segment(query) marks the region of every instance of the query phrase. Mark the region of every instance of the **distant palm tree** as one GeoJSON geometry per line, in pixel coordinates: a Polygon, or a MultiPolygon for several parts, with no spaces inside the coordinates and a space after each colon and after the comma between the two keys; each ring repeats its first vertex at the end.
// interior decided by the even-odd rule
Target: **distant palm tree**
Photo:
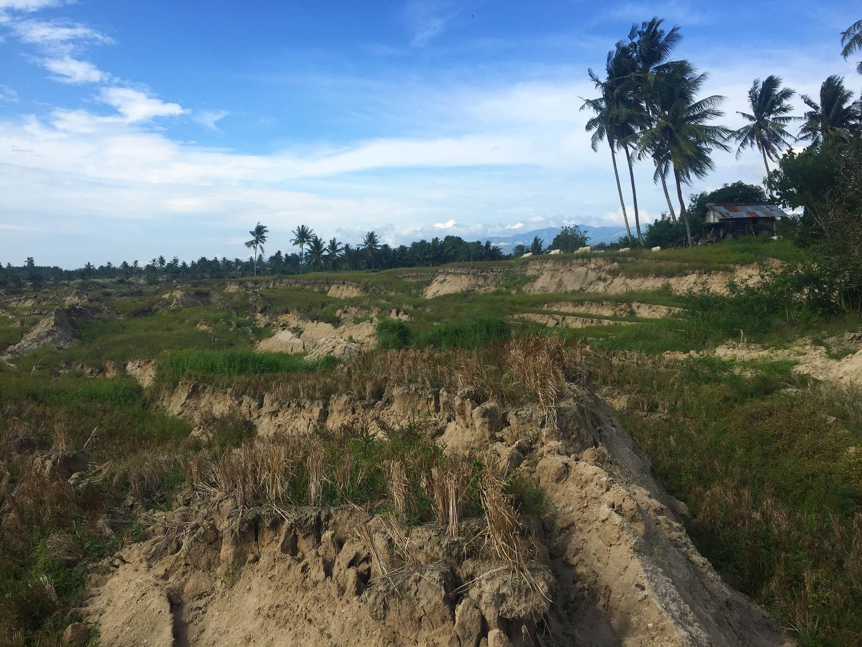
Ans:
{"type": "Polygon", "coordinates": [[[832,75],[827,78],[821,86],[820,93],[820,105],[806,95],[802,95],[803,100],[810,110],[803,115],[804,122],[800,130],[799,139],[809,139],[815,146],[831,136],[848,136],[856,120],[852,103],[853,93],[844,87],[843,78],[837,75],[832,75]]]}
{"type": "Polygon", "coordinates": [[[366,232],[361,245],[365,251],[368,263],[373,270],[374,267],[374,258],[377,252],[380,248],[379,238],[374,231],[366,232]]]}
{"type": "Polygon", "coordinates": [[[628,108],[623,100],[623,95],[618,95],[615,91],[620,83],[619,78],[625,72],[617,68],[621,60],[613,52],[609,52],[606,64],[606,79],[602,80],[589,68],[588,73],[596,88],[601,92],[601,96],[595,99],[585,99],[581,109],[589,108],[595,115],[586,124],[587,133],[592,131],[591,144],[594,151],[598,151],[599,144],[604,140],[609,144],[621,208],[628,236],[632,238],[620,181],[616,160],[616,150],[622,147],[621,141],[634,133],[628,114],[628,108]]]}
{"type": "Polygon", "coordinates": [[[308,267],[315,270],[323,269],[325,265],[325,261],[326,247],[322,239],[316,235],[311,237],[308,243],[308,267]]]}
{"type": "Polygon", "coordinates": [[[681,185],[690,182],[692,177],[703,178],[714,166],[710,155],[713,149],[729,151],[730,147],[725,143],[732,132],[726,128],[709,124],[713,119],[723,116],[718,106],[725,97],[715,95],[699,100],[693,100],[707,78],[705,74],[694,74],[689,71],[679,74],[677,69],[662,85],[662,96],[659,102],[663,109],[655,117],[653,124],[642,134],[641,146],[648,149],[658,145],[666,146],[669,153],[680,205],[680,214],[686,226],[688,246],[692,245],[691,228],[685,208],[681,185]]]}
{"type": "MultiPolygon", "coordinates": [[[[862,20],[859,20],[842,33],[842,43],[843,47],[842,54],[846,60],[850,55],[856,51],[862,51],[862,20]]],[[[862,75],[862,60],[857,65],[857,71],[862,75]]]]}
{"type": "Polygon", "coordinates": [[[344,247],[334,236],[329,242],[326,247],[327,261],[331,269],[335,269],[336,266],[341,260],[344,247]]]}
{"type": "Polygon", "coordinates": [[[757,148],[762,154],[767,176],[770,172],[768,160],[777,161],[783,148],[790,147],[790,136],[785,127],[795,118],[788,115],[792,110],[789,100],[794,96],[795,91],[789,88],[781,88],[781,78],[770,74],[763,82],[756,78],[747,94],[752,113],[737,112],[749,123],[732,134],[739,142],[737,153],[738,159],[746,147],[757,148]]]}
{"type": "Polygon", "coordinates": [[[254,261],[254,274],[256,277],[258,253],[259,248],[261,253],[265,253],[263,245],[267,239],[268,228],[262,225],[258,222],[255,228],[249,232],[252,237],[253,238],[245,243],[246,248],[254,248],[255,252],[253,257],[254,261]]]}
{"type": "Polygon", "coordinates": [[[291,233],[295,236],[291,241],[292,244],[300,247],[300,274],[302,273],[302,269],[304,254],[304,248],[310,241],[315,232],[305,225],[300,225],[291,233]]]}

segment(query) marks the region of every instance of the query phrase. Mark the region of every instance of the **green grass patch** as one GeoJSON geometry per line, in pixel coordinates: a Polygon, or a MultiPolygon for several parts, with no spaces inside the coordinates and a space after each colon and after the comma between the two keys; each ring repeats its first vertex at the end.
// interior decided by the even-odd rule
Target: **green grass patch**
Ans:
{"type": "Polygon", "coordinates": [[[443,324],[425,331],[418,331],[402,321],[384,320],[377,327],[379,346],[384,349],[397,349],[411,347],[423,348],[432,347],[443,350],[452,348],[473,349],[481,348],[491,343],[502,341],[510,338],[512,334],[512,326],[500,318],[485,317],[469,321],[443,324]]]}
{"type": "Polygon", "coordinates": [[[166,352],[161,355],[157,364],[156,379],[160,384],[173,385],[186,378],[201,379],[210,376],[231,376],[288,373],[308,373],[329,370],[337,364],[337,360],[330,355],[313,361],[304,361],[304,354],[264,353],[235,349],[224,349],[209,351],[198,350],[176,353],[166,352]]]}

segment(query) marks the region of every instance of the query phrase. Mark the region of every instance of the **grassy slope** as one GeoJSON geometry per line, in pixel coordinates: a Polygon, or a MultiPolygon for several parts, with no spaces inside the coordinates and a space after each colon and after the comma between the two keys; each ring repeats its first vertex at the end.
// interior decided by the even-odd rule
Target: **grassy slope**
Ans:
{"type": "Polygon", "coordinates": [[[858,645],[862,607],[862,549],[857,538],[862,527],[862,408],[858,395],[808,385],[806,379],[791,375],[789,363],[733,364],[712,358],[670,363],[642,358],[639,362],[613,362],[607,357],[594,361],[596,380],[628,400],[615,402],[620,421],[650,457],[663,484],[690,507],[693,516],[687,525],[694,542],[727,580],[765,606],[783,626],[792,628],[801,645],[858,645]]]}
{"type": "MultiPolygon", "coordinates": [[[[627,429],[650,455],[664,484],[693,510],[689,529],[700,550],[736,585],[757,598],[806,645],[852,645],[862,629],[859,618],[862,544],[852,542],[852,532],[862,533],[861,453],[850,453],[862,444],[858,403],[840,393],[819,391],[790,374],[788,364],[735,365],[711,360],[667,363],[654,358],[668,349],[685,352],[727,340],[729,323],[706,317],[694,322],[683,320],[640,321],[634,326],[606,326],[561,332],[565,336],[586,340],[599,351],[588,356],[598,383],[632,396],[617,410],[627,429]],[[648,354],[636,362],[612,362],[613,357],[633,350],[648,354]],[[802,389],[800,393],[786,393],[787,385],[802,389]]],[[[88,381],[74,371],[52,381],[50,371],[61,366],[102,364],[183,351],[173,373],[213,376],[258,391],[281,380],[325,380],[318,374],[295,374],[293,360],[279,360],[274,370],[289,371],[277,380],[264,356],[248,370],[249,349],[265,332],[256,327],[245,293],[223,293],[224,282],[210,282],[201,286],[223,297],[219,304],[177,311],[153,310],[160,294],[130,295],[110,302],[124,317],[83,326],[80,344],[64,350],[43,349],[19,361],[19,374],[0,368],[0,396],[9,408],[0,429],[16,416],[43,430],[60,429],[79,447],[97,427],[96,459],[183,453],[188,427],[151,411],[142,391],[126,379],[88,381]],[[109,446],[121,453],[100,455],[109,446]],[[197,329],[202,320],[212,331],[197,329]]],[[[250,287],[258,286],[273,314],[291,312],[337,324],[336,312],[344,306],[406,309],[412,318],[410,326],[423,340],[444,324],[491,316],[506,319],[519,312],[545,312],[543,305],[556,302],[611,301],[694,307],[685,298],[665,292],[608,296],[587,294],[529,295],[509,291],[523,285],[524,266],[531,262],[564,262],[568,255],[503,263],[460,264],[477,268],[506,267],[502,290],[489,294],[454,294],[425,302],[420,295],[438,268],[309,275],[302,280],[355,282],[369,289],[368,297],[342,300],[294,285],[267,287],[272,278],[242,280],[250,287]]],[[[741,241],[707,248],[593,255],[618,260],[621,272],[672,274],[721,270],[767,258],[791,260],[797,252],[782,242],[741,241]]],[[[32,523],[34,554],[15,553],[0,581],[12,594],[16,580],[31,582],[49,572],[61,582],[63,601],[79,591],[81,572],[46,556],[51,524],[32,523]]],[[[845,330],[860,328],[858,319],[794,326],[774,322],[752,337],[777,346],[800,334],[819,335],[822,341],[845,330]]],[[[171,463],[149,474],[136,474],[131,464],[118,492],[144,488],[166,501],[172,488],[171,463]]],[[[73,537],[93,560],[114,540],[99,534],[78,501],[79,509],[73,537]]],[[[243,441],[250,433],[239,421],[222,421],[227,447],[243,441]]],[[[0,339],[18,340],[22,329],[10,326],[0,318],[0,339]]],[[[42,610],[49,633],[57,630],[55,614],[42,610]]],[[[57,518],[56,527],[64,528],[73,515],[57,518]]],[[[533,327],[516,323],[515,332],[533,327]]],[[[24,468],[8,464],[10,473],[24,468]]]]}

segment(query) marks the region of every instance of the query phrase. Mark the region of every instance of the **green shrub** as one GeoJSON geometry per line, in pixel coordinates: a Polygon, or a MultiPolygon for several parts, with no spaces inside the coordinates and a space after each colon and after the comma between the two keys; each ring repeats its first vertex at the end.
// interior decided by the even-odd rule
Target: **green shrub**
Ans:
{"type": "Polygon", "coordinates": [[[378,324],[377,329],[378,340],[380,348],[393,350],[406,348],[412,346],[414,339],[414,335],[412,330],[405,322],[397,320],[383,320],[378,324]]]}

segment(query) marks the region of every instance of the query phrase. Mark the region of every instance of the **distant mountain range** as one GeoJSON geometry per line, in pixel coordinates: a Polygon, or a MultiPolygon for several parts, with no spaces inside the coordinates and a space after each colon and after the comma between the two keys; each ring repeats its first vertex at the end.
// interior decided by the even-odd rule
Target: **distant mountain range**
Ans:
{"type": "MultiPolygon", "coordinates": [[[[555,237],[560,231],[560,227],[550,227],[521,233],[510,236],[493,236],[482,238],[482,242],[488,241],[501,247],[505,250],[510,249],[516,245],[521,244],[529,246],[535,236],[542,238],[545,247],[549,246],[555,237]]],[[[609,243],[615,242],[622,236],[626,235],[625,227],[591,226],[580,226],[581,230],[588,235],[588,244],[609,243]]]]}

